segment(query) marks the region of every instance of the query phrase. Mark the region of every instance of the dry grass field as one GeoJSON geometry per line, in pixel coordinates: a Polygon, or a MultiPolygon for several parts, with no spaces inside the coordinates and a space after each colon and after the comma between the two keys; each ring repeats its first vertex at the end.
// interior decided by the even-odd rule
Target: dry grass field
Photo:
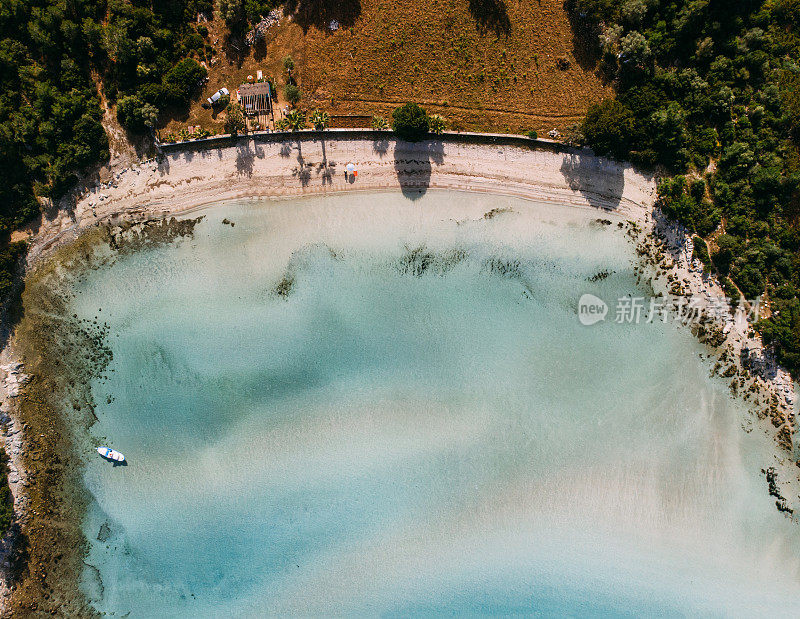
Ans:
{"type": "MultiPolygon", "coordinates": [[[[326,109],[333,115],[382,115],[388,118],[395,107],[409,100],[422,104],[429,112],[444,115],[453,129],[507,132],[562,130],[580,121],[589,105],[613,94],[610,86],[602,83],[593,64],[580,59],[561,0],[433,0],[343,0],[334,8],[328,3],[325,16],[289,16],[268,30],[265,41],[250,49],[230,34],[219,17],[208,25],[210,41],[219,55],[209,67],[209,80],[202,99],[224,85],[232,90],[259,69],[276,79],[282,98],[285,76],[281,60],[288,54],[295,60],[295,75],[304,94],[301,107],[326,109]],[[498,9],[488,16],[477,13],[488,4],[498,9]],[[342,24],[335,32],[326,27],[332,17],[342,24]]],[[[224,118],[200,107],[198,101],[187,116],[171,120],[166,129],[173,132],[192,123],[221,132],[224,118]]]]}

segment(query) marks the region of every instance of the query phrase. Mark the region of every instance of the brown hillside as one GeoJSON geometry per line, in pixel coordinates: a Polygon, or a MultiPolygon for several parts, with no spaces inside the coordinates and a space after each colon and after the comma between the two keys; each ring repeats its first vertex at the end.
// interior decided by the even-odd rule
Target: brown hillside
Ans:
{"type": "MultiPolygon", "coordinates": [[[[357,7],[339,21],[350,26],[332,32],[323,25],[308,24],[302,17],[286,18],[268,31],[265,42],[250,50],[229,34],[219,19],[210,25],[210,39],[220,55],[210,68],[210,78],[204,98],[223,85],[232,90],[258,69],[277,78],[281,95],[284,78],[281,59],[288,54],[294,58],[299,83],[305,95],[301,105],[326,109],[332,114],[390,115],[392,108],[411,99],[448,118],[453,128],[489,131],[522,132],[534,128],[542,132],[556,127],[562,130],[580,120],[589,105],[613,94],[595,73],[595,67],[579,62],[562,0],[507,0],[505,6],[497,0],[419,0],[415,3],[399,0],[362,0],[348,5],[357,7]],[[502,8],[484,20],[475,17],[469,9],[490,4],[502,8]],[[242,58],[236,48],[248,50],[242,58]]],[[[188,117],[171,122],[168,129],[173,131],[188,124],[198,124],[221,131],[222,121],[196,105],[188,117]]],[[[326,19],[337,12],[329,7],[326,19]]]]}

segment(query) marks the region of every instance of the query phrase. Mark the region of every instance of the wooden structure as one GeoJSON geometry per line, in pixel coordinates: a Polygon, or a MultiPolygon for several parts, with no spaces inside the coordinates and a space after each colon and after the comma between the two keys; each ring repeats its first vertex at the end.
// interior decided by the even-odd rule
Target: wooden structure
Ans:
{"type": "Polygon", "coordinates": [[[262,127],[269,128],[270,121],[274,121],[271,89],[269,82],[261,82],[253,84],[242,84],[237,91],[237,97],[245,116],[250,123],[248,124],[257,124],[262,127]]]}
{"type": "Polygon", "coordinates": [[[243,110],[246,115],[253,115],[272,114],[272,108],[271,90],[268,82],[251,84],[242,84],[237,91],[238,98],[243,110]]]}

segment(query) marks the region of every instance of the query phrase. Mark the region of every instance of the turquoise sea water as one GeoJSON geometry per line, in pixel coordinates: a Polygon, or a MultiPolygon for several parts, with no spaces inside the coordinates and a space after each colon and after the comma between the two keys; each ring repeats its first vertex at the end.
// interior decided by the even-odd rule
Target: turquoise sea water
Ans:
{"type": "Polygon", "coordinates": [[[391,193],[225,204],[206,209],[193,238],[122,257],[111,267],[92,272],[76,287],[75,313],[108,322],[114,356],[108,381],[93,385],[98,418],[92,437],[125,453],[130,465],[118,468],[91,456],[84,477],[94,499],[84,524],[91,547],[83,584],[98,610],[134,616],[257,616],[267,614],[352,614],[729,615],[796,614],[800,610],[799,529],[777,512],[759,470],[771,464],[772,443],[758,432],[742,431],[751,416],[728,397],[725,384],[712,378],[690,333],[672,324],[579,324],[576,299],[586,291],[611,301],[627,294],[641,295],[633,273],[634,251],[620,228],[595,223],[598,214],[485,195],[431,192],[415,203],[391,193]],[[612,276],[593,283],[588,278],[606,269],[612,276]],[[488,219],[482,216],[493,208],[511,209],[488,219]]]}

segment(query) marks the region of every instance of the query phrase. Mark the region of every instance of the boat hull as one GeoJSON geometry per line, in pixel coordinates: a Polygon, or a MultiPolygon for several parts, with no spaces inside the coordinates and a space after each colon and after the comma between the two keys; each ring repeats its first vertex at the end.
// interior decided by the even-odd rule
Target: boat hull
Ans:
{"type": "Polygon", "coordinates": [[[103,457],[108,460],[119,462],[125,462],[125,456],[119,452],[109,448],[105,447],[98,447],[97,452],[103,457]]]}

